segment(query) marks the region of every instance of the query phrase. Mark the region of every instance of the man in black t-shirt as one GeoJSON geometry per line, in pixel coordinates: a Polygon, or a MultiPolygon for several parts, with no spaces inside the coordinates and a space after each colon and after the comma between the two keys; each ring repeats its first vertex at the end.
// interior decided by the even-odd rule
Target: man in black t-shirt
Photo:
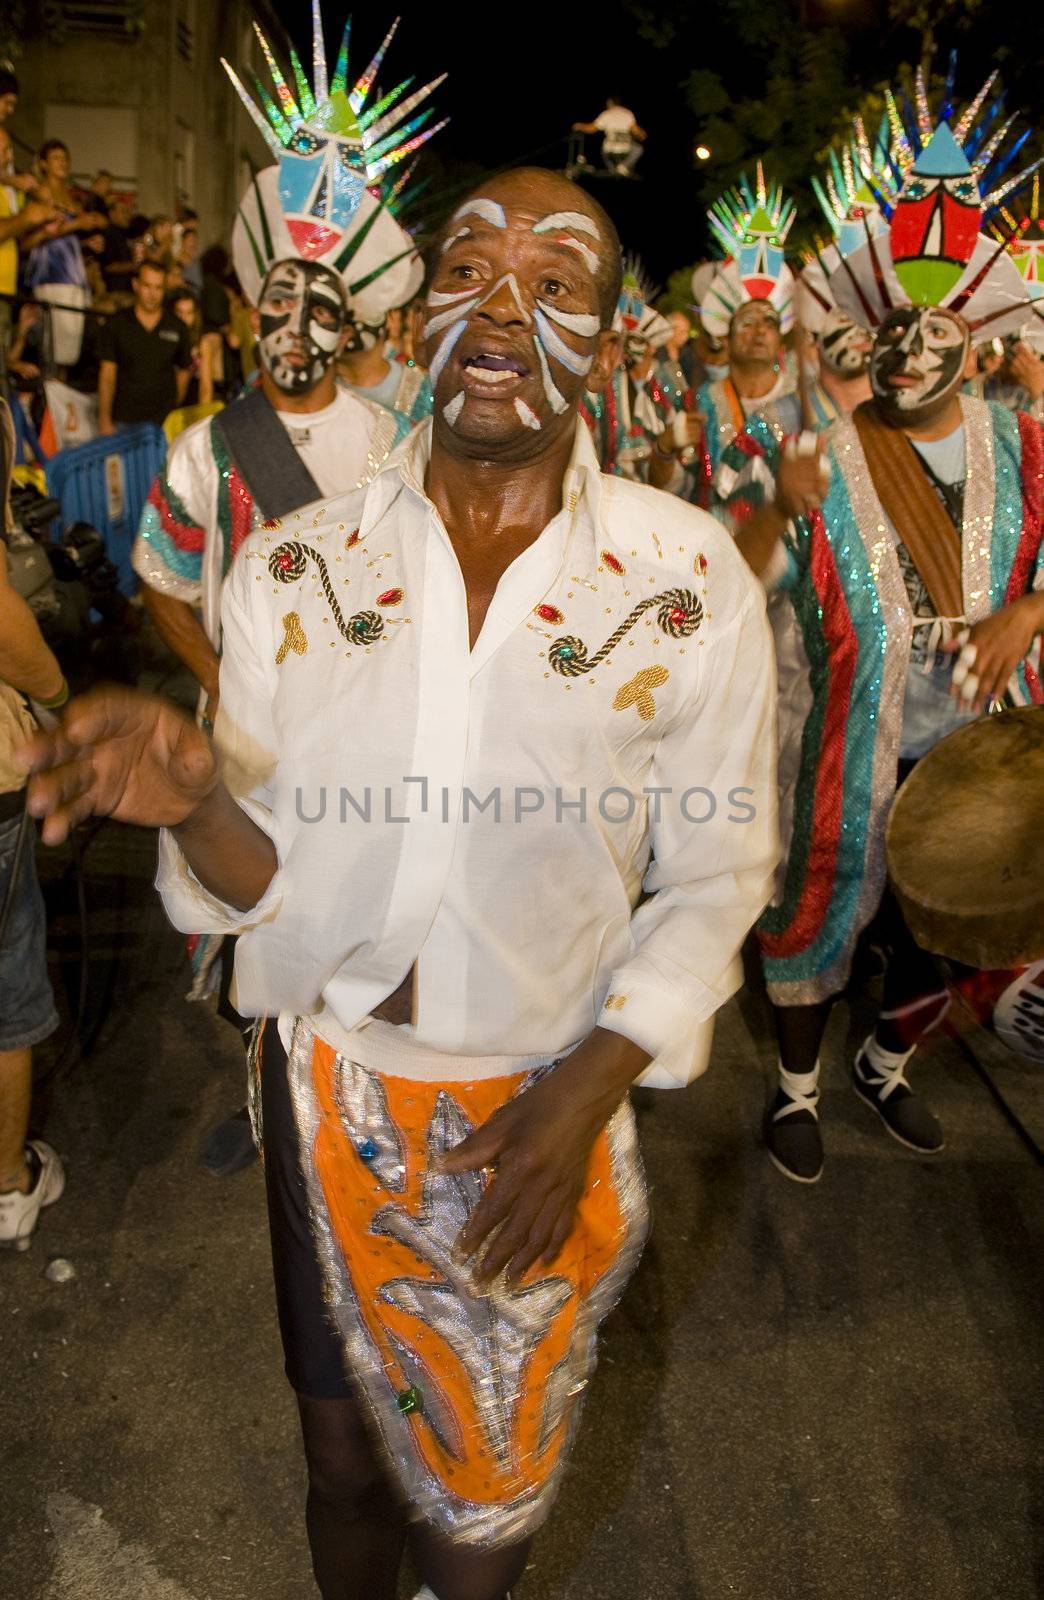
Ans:
{"type": "Polygon", "coordinates": [[[99,369],[98,388],[99,432],[104,435],[114,433],[118,427],[149,421],[161,424],[168,413],[184,401],[192,364],[191,339],[185,324],[163,310],[164,274],[161,268],[144,261],[132,280],[134,305],[111,316],[99,336],[99,369]]]}

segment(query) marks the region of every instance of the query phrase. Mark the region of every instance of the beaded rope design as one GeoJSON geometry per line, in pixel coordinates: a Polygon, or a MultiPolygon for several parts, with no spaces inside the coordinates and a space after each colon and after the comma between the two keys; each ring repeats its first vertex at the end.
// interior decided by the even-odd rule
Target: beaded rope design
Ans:
{"type": "Polygon", "coordinates": [[[339,631],[350,644],[368,645],[377,641],[384,629],[384,620],[378,612],[370,610],[355,613],[346,620],[335,593],[326,562],[315,549],[296,541],[287,541],[277,547],[269,558],[268,565],[271,576],[281,583],[297,582],[306,574],[308,557],[314,562],[318,570],[321,585],[339,631]]]}
{"type": "Polygon", "coordinates": [[[652,607],[658,607],[657,622],[662,632],[672,638],[685,638],[695,633],[702,623],[703,609],[700,600],[690,591],[680,588],[669,590],[641,601],[595,654],[589,658],[583,641],[574,636],[563,636],[552,644],[547,655],[552,669],[564,676],[579,676],[597,667],[615,648],[644,613],[652,607]]]}

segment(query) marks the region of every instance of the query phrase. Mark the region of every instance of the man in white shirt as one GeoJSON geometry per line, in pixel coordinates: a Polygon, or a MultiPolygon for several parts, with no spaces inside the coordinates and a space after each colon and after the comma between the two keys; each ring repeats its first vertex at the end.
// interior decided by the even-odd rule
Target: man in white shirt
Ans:
{"type": "Polygon", "coordinates": [[[626,1091],[634,1080],[680,1087],[705,1066],[711,1017],[741,982],[737,951],[768,894],[775,860],[774,673],[762,593],[723,528],[673,497],[601,473],[576,407],[586,379],[609,379],[619,346],[611,327],[620,283],[619,244],[609,218],[585,192],[552,173],[524,169],[491,181],[457,209],[433,250],[424,351],[436,409],[376,476],[357,527],[345,527],[335,501],[306,527],[261,531],[246,544],[226,588],[218,765],[207,737],[162,701],[108,691],[70,711],[59,739],[36,741],[30,803],[51,842],[91,811],[163,827],[160,889],[175,924],[238,932],[238,1005],[269,1018],[257,1047],[277,1295],[289,1377],[297,1392],[309,1467],[308,1534],[323,1600],[393,1600],[409,1510],[416,1567],[438,1600],[504,1600],[553,1501],[593,1362],[597,1324],[621,1292],[644,1240],[646,1204],[626,1091]],[[384,1441],[380,1458],[368,1442],[364,1413],[384,1441]]]}
{"type": "Polygon", "coordinates": [[[589,134],[599,132],[603,134],[602,154],[607,167],[622,176],[632,176],[643,151],[642,147],[647,137],[646,131],[640,127],[632,111],[609,96],[604,109],[592,123],[574,122],[573,131],[589,134]]]}

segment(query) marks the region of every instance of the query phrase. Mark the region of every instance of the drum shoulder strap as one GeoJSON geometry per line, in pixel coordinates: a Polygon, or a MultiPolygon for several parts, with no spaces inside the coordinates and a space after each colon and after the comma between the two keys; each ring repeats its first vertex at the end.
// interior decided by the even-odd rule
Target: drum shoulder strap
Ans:
{"type": "MultiPolygon", "coordinates": [[[[228,406],[214,418],[214,426],[220,435],[263,518],[267,520],[282,517],[322,498],[322,493],[295,447],[285,427],[261,389],[256,389],[228,406]]],[[[307,424],[307,416],[302,416],[302,424],[307,424]]]]}
{"type": "Polygon", "coordinates": [[[910,441],[901,430],[890,427],[879,418],[873,402],[863,402],[852,415],[877,496],[922,579],[938,616],[954,618],[963,615],[963,600],[960,538],[910,441]]]}

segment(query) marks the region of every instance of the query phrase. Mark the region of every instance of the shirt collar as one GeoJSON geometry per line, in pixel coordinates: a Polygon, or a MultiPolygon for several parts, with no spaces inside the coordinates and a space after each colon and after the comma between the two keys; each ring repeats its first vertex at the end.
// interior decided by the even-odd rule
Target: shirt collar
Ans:
{"type": "MultiPolygon", "coordinates": [[[[424,483],[430,459],[433,423],[430,417],[402,441],[383,464],[373,480],[359,536],[363,538],[403,486],[428,505],[424,483]]],[[[586,508],[593,521],[598,519],[603,481],[603,476],[590,431],[578,415],[576,419],[573,446],[563,479],[562,507],[572,513],[586,503],[586,508]]]]}

